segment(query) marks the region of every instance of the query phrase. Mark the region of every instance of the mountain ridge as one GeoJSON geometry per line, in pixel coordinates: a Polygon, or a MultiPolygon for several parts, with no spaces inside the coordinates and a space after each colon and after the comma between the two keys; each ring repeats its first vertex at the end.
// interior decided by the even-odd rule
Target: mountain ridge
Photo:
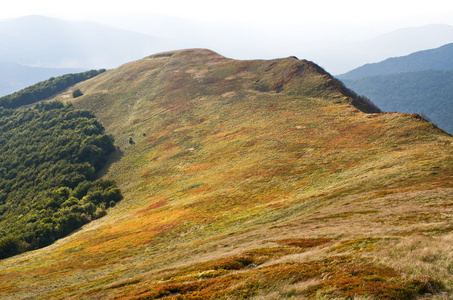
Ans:
{"type": "Polygon", "coordinates": [[[393,111],[425,114],[429,119],[448,132],[453,133],[453,126],[450,116],[452,112],[450,85],[453,67],[453,44],[447,44],[437,48],[416,52],[406,56],[389,58],[378,63],[368,64],[336,77],[358,93],[370,98],[385,111],[393,111]]]}
{"type": "Polygon", "coordinates": [[[84,298],[153,299],[177,297],[210,299],[266,297],[281,300],[289,295],[311,299],[322,297],[409,297],[442,291],[450,294],[447,254],[451,249],[444,246],[451,237],[452,185],[451,137],[417,115],[390,113],[365,113],[360,110],[368,107],[326,72],[312,63],[292,57],[282,59],[245,61],[232,60],[206,49],[191,49],[156,54],[103,73],[69,89],[54,98],[94,112],[108,133],[115,137],[117,150],[104,172],[106,177],[116,180],[125,198],[107,211],[107,216],[92,222],[70,236],[48,247],[4,260],[0,266],[1,296],[19,298],[84,298]],[[429,259],[406,249],[419,249],[428,245],[433,255],[429,259]],[[70,96],[73,89],[80,89],[84,95],[74,99],[70,96]],[[423,278],[418,276],[415,269],[421,265],[423,278]]]}
{"type": "Polygon", "coordinates": [[[340,79],[359,79],[359,78],[397,73],[431,70],[446,70],[453,69],[453,43],[442,46],[438,48],[419,51],[405,56],[389,58],[380,62],[367,64],[343,74],[335,76],[340,79]]]}
{"type": "Polygon", "coordinates": [[[129,61],[141,58],[151,52],[163,51],[169,47],[175,47],[174,42],[166,39],[120,29],[92,22],[80,21],[66,21],[48,17],[32,15],[20,18],[0,21],[0,38],[5,41],[0,50],[0,54],[3,61],[10,61],[25,65],[38,67],[81,68],[91,69],[96,68],[112,68],[129,61]]]}
{"type": "Polygon", "coordinates": [[[453,135],[453,124],[450,117],[453,112],[451,83],[453,79],[453,70],[427,70],[425,71],[407,72],[390,74],[386,75],[365,77],[355,80],[343,80],[346,85],[361,94],[365,95],[376,102],[383,111],[395,111],[407,113],[416,113],[423,114],[438,126],[453,135]]]}
{"type": "MultiPolygon", "coordinates": [[[[314,24],[310,28],[291,31],[282,27],[273,27],[263,33],[263,28],[252,28],[248,31],[238,26],[228,26],[222,23],[212,23],[207,27],[205,23],[176,18],[170,18],[154,15],[145,18],[141,15],[130,16],[134,25],[128,24],[128,18],[107,22],[111,25],[105,25],[89,23],[95,27],[75,36],[68,33],[76,42],[64,51],[71,54],[70,60],[61,62],[74,66],[77,62],[77,67],[84,66],[89,69],[96,68],[111,68],[131,60],[142,58],[148,54],[168,50],[195,47],[207,47],[237,59],[271,58],[295,55],[315,61],[333,74],[338,74],[371,61],[377,61],[393,56],[405,55],[412,52],[437,47],[453,41],[453,27],[447,25],[437,24],[405,28],[382,34],[374,38],[366,38],[362,32],[368,32],[367,36],[374,36],[367,30],[360,28],[362,38],[358,42],[343,34],[339,42],[337,31],[342,31],[338,24],[314,24]],[[104,55],[97,49],[82,48],[85,45],[98,46],[100,41],[92,38],[92,34],[103,37],[104,55]],[[120,24],[127,30],[100,32],[98,27],[111,28],[120,24]],[[321,32],[330,27],[336,27],[327,36],[321,32]],[[123,43],[116,43],[107,37],[115,36],[123,43]],[[83,53],[74,58],[74,50],[81,49],[83,53]],[[319,36],[328,39],[327,43],[319,42],[319,36]],[[124,32],[132,33],[132,38],[125,37],[124,32]],[[87,53],[99,60],[90,60],[87,53]],[[110,52],[109,49],[116,49],[118,52],[110,52]],[[84,35],[84,39],[78,39],[84,35]]],[[[14,24],[1,34],[4,50],[12,47],[11,52],[2,52],[3,57],[16,57],[26,49],[28,57],[34,57],[33,61],[15,61],[23,64],[36,66],[48,62],[48,54],[61,59],[61,55],[55,51],[59,47],[71,42],[54,33],[46,41],[54,41],[58,37],[60,41],[35,55],[26,42],[30,40],[36,40],[45,31],[37,24],[32,24],[32,28],[41,30],[37,33],[31,31],[31,36],[23,37],[21,43],[17,44],[17,36],[10,35],[23,25],[14,24]]],[[[84,28],[88,26],[86,22],[69,23],[84,28]]],[[[56,27],[68,27],[67,22],[60,21],[56,27]]],[[[46,16],[32,16],[29,18],[49,20],[46,16]]],[[[1,21],[0,26],[6,22],[18,22],[13,19],[1,21]]],[[[37,51],[36,43],[32,43],[33,49],[37,51]]],[[[51,66],[55,66],[57,62],[53,61],[51,66]]],[[[26,17],[21,19],[23,24],[26,17]]],[[[42,43],[43,37],[38,42],[42,43]]],[[[348,26],[348,30],[354,27],[348,26]]]]}

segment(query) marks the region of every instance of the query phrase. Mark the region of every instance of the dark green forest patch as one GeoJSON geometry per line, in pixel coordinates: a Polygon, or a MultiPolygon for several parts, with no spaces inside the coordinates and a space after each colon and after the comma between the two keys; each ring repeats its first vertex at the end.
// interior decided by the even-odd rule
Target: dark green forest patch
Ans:
{"type": "MultiPolygon", "coordinates": [[[[0,98],[0,107],[9,108],[14,108],[35,103],[48,98],[58,93],[75,84],[86,80],[96,76],[106,71],[104,68],[99,70],[95,70],[79,73],[68,74],[57,77],[53,77],[47,80],[43,81],[31,86],[9,95],[0,98]]],[[[79,89],[80,94],[78,96],[82,95],[79,89]]]]}
{"type": "Polygon", "coordinates": [[[95,174],[105,165],[108,155],[115,150],[113,137],[103,133],[104,129],[91,112],[76,110],[71,106],[57,102],[37,104],[34,108],[15,110],[0,108],[0,259],[24,252],[46,246],[94,219],[105,215],[105,210],[123,198],[114,180],[95,179],[95,174]]]}

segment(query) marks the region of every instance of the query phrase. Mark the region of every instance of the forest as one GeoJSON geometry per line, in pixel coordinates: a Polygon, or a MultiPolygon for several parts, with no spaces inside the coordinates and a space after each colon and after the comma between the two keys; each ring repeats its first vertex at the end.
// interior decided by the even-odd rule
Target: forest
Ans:
{"type": "Polygon", "coordinates": [[[106,71],[104,68],[99,70],[91,70],[86,72],[69,74],[57,77],[53,77],[47,80],[43,81],[31,86],[9,95],[0,98],[0,106],[6,108],[16,108],[25,105],[29,105],[48,98],[79,82],[92,78],[106,71]]]}
{"type": "Polygon", "coordinates": [[[113,136],[104,134],[104,129],[91,111],[75,110],[72,105],[65,105],[59,102],[38,103],[34,108],[14,109],[0,108],[0,258],[4,258],[24,252],[46,246],[63,237],[85,224],[106,214],[106,209],[115,205],[122,197],[120,190],[114,181],[106,179],[97,179],[96,174],[105,164],[109,154],[115,151],[113,136]]]}

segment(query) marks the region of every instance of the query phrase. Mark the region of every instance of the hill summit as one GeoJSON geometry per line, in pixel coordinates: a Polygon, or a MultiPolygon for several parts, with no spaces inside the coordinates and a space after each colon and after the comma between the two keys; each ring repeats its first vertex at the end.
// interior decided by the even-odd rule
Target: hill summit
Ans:
{"type": "Polygon", "coordinates": [[[360,298],[405,299],[423,294],[450,293],[453,280],[450,260],[452,233],[453,185],[452,137],[417,115],[382,113],[365,99],[358,97],[314,63],[292,57],[282,59],[241,61],[229,59],[206,49],[191,49],[156,54],[109,71],[75,86],[54,99],[69,101],[77,108],[92,109],[108,133],[115,137],[117,149],[108,165],[100,174],[117,182],[125,198],[107,211],[107,216],[87,224],[80,230],[48,247],[3,260],[0,269],[0,297],[46,299],[207,299],[360,298]],[[84,95],[72,100],[71,92],[79,88],[84,95]]]}

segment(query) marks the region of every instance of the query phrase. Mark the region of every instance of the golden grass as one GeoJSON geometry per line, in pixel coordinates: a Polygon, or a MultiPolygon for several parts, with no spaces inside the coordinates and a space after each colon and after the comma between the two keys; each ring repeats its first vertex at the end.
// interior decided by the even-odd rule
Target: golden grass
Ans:
{"type": "Polygon", "coordinates": [[[88,224],[79,231],[49,247],[2,261],[0,265],[0,298],[32,299],[131,299],[135,298],[218,299],[403,299],[428,293],[451,295],[452,278],[451,243],[453,200],[453,171],[452,138],[414,116],[403,114],[365,114],[350,104],[352,99],[337,89],[332,79],[310,63],[292,58],[268,61],[233,61],[206,50],[187,50],[153,56],[107,72],[77,86],[85,95],[72,101],[76,107],[93,109],[109,133],[114,134],[119,149],[104,175],[118,181],[125,199],[109,210],[107,216],[88,224]],[[128,144],[131,136],[135,144],[128,144]]]}

